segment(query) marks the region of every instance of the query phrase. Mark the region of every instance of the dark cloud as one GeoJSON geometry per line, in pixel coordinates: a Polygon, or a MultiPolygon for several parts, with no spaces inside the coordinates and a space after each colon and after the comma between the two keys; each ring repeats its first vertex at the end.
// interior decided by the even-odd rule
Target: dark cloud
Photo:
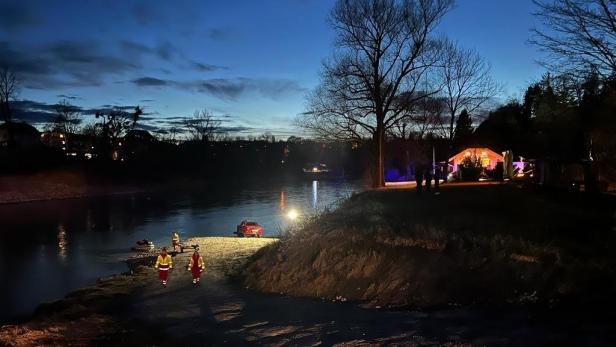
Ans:
{"type": "Polygon", "coordinates": [[[132,80],[129,82],[142,87],[158,87],[167,86],[179,89],[195,91],[208,94],[226,100],[235,100],[244,95],[256,94],[273,99],[277,99],[285,95],[305,92],[307,90],[300,86],[297,81],[284,79],[270,79],[236,78],[232,79],[224,78],[219,78],[189,81],[181,81],[165,80],[147,76],[132,80]]]}
{"type": "Polygon", "coordinates": [[[168,81],[152,77],[142,77],[132,80],[131,79],[131,83],[135,84],[135,85],[144,87],[145,86],[163,86],[168,85],[168,81]]]}
{"type": "MultiPolygon", "coordinates": [[[[11,108],[15,118],[21,120],[34,123],[42,123],[51,121],[56,113],[56,104],[47,103],[30,100],[19,100],[11,102],[11,108]]],[[[107,113],[113,111],[119,111],[131,112],[137,106],[133,105],[103,105],[97,108],[84,108],[74,105],[70,105],[71,109],[84,115],[85,116],[93,116],[98,112],[107,113]]],[[[153,117],[147,117],[147,115],[151,115],[155,113],[152,113],[145,112],[141,119],[145,121],[153,120],[153,117]]]]}
{"type": "Polygon", "coordinates": [[[161,129],[159,127],[142,123],[138,123],[136,126],[136,128],[149,131],[152,132],[157,132],[161,129]]]}
{"type": "Polygon", "coordinates": [[[163,60],[168,61],[172,61],[174,56],[178,54],[179,50],[178,48],[177,48],[169,42],[168,41],[164,41],[160,43],[159,44],[155,50],[158,57],[163,60]]]}
{"type": "Polygon", "coordinates": [[[121,111],[126,112],[131,112],[137,106],[135,105],[103,105],[99,107],[87,108],[82,108],[81,111],[84,115],[94,115],[97,113],[101,113],[105,114],[105,113],[121,111]]]}
{"type": "Polygon", "coordinates": [[[214,65],[210,64],[197,62],[195,61],[191,61],[190,63],[193,68],[198,71],[208,72],[212,71],[221,70],[226,70],[229,68],[222,66],[214,65]]]}
{"type": "MultiPolygon", "coordinates": [[[[42,125],[52,123],[56,115],[56,105],[47,103],[30,100],[19,100],[11,102],[11,109],[13,114],[13,118],[18,121],[23,121],[35,125],[42,125]]],[[[83,108],[78,106],[72,105],[72,109],[86,117],[93,117],[97,112],[106,113],[113,111],[123,111],[129,113],[136,107],[133,105],[112,105],[108,104],[95,108],[83,108]]],[[[162,128],[170,126],[168,122],[165,122],[165,118],[156,117],[151,115],[159,114],[156,112],[144,112],[136,126],[141,129],[156,132],[162,128]]],[[[184,117],[170,117],[173,118],[184,119],[184,117]]]]}
{"type": "Polygon", "coordinates": [[[301,87],[296,81],[284,79],[264,79],[244,78],[228,79],[218,78],[216,79],[210,79],[196,82],[195,86],[198,91],[210,94],[223,99],[229,99],[233,100],[246,93],[256,93],[268,98],[277,99],[285,95],[301,92],[305,92],[305,88],[301,87]]]}
{"type": "Polygon", "coordinates": [[[17,101],[13,101],[10,105],[14,120],[24,121],[28,123],[37,125],[51,122],[55,116],[55,105],[29,100],[21,100],[17,101]]]}
{"type": "Polygon", "coordinates": [[[62,94],[58,94],[57,97],[61,99],[74,100],[83,100],[83,98],[75,95],[62,94]]]}
{"type": "Polygon", "coordinates": [[[217,130],[220,133],[228,134],[231,133],[245,133],[250,132],[254,129],[249,127],[243,126],[224,126],[222,127],[218,127],[217,130]]]}
{"type": "Polygon", "coordinates": [[[36,15],[33,8],[28,6],[27,1],[4,1],[0,5],[0,29],[10,33],[13,33],[29,27],[37,23],[36,15]]]}
{"type": "Polygon", "coordinates": [[[59,41],[35,47],[29,47],[21,46],[4,41],[0,43],[0,65],[7,66],[14,70],[22,79],[24,87],[36,89],[45,89],[68,86],[96,86],[101,85],[107,75],[118,75],[140,68],[139,62],[131,57],[125,57],[120,54],[115,55],[107,51],[95,41],[59,41]]]}
{"type": "Polygon", "coordinates": [[[140,43],[128,40],[123,40],[118,43],[120,49],[123,53],[135,56],[139,56],[146,53],[150,54],[153,53],[153,49],[150,47],[140,43]]]}
{"type": "MultiPolygon", "coordinates": [[[[6,41],[0,41],[0,66],[8,66],[18,74],[25,88],[38,89],[48,89],[68,87],[99,86],[109,81],[109,77],[129,75],[142,70],[142,60],[146,54],[168,62],[172,62],[185,69],[187,63],[191,68],[201,71],[209,71],[225,69],[225,67],[195,61],[184,58],[177,48],[167,41],[162,41],[157,47],[150,47],[137,42],[124,40],[110,46],[106,46],[97,41],[69,41],[63,40],[40,45],[28,46],[18,43],[6,41]]],[[[130,81],[138,85],[158,86],[163,85],[162,80],[141,80],[130,81]]]]}
{"type": "Polygon", "coordinates": [[[216,79],[211,79],[197,82],[195,86],[198,91],[208,93],[223,99],[235,99],[246,90],[247,86],[245,83],[238,83],[237,81],[221,78],[216,79]]]}
{"type": "Polygon", "coordinates": [[[158,128],[154,130],[151,131],[153,132],[160,135],[164,135],[169,134],[169,131],[165,129],[158,128]]]}
{"type": "Polygon", "coordinates": [[[218,41],[224,41],[230,38],[230,32],[228,29],[218,28],[211,28],[207,30],[207,35],[210,39],[218,41]]]}
{"type": "Polygon", "coordinates": [[[132,7],[130,12],[137,22],[138,24],[145,25],[149,25],[158,22],[161,17],[160,13],[156,12],[152,4],[145,3],[140,3],[136,4],[132,7]]]}
{"type": "Polygon", "coordinates": [[[54,118],[54,114],[46,112],[30,110],[15,109],[11,112],[13,112],[13,119],[17,121],[21,121],[26,122],[30,124],[36,125],[45,124],[52,122],[54,118]]]}

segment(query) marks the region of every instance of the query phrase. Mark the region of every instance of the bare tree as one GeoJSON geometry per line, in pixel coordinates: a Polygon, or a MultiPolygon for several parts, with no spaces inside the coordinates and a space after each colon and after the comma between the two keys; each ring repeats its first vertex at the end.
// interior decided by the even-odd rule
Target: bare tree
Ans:
{"type": "Polygon", "coordinates": [[[169,141],[172,142],[176,140],[176,137],[179,131],[179,130],[177,127],[173,126],[168,129],[169,137],[169,141]]]}
{"type": "Polygon", "coordinates": [[[117,109],[115,110],[111,110],[105,113],[103,112],[96,112],[95,117],[101,121],[95,125],[98,127],[102,142],[100,150],[102,155],[109,155],[113,158],[116,146],[121,146],[120,140],[131,127],[132,121],[127,113],[122,110],[117,109]]]}
{"type": "Polygon", "coordinates": [[[448,40],[443,41],[442,60],[442,67],[440,70],[440,77],[444,85],[442,90],[448,116],[447,138],[452,142],[454,137],[456,117],[464,109],[471,113],[475,112],[483,106],[500,92],[500,86],[492,79],[490,66],[476,51],[462,48],[457,44],[448,40]]]}
{"type": "Polygon", "coordinates": [[[267,131],[258,137],[258,139],[262,141],[267,142],[275,143],[276,138],[275,137],[271,132],[267,131]]]}
{"type": "Polygon", "coordinates": [[[391,137],[407,140],[414,139],[421,139],[427,136],[434,137],[443,137],[445,133],[443,117],[446,108],[445,101],[439,97],[427,96],[413,104],[404,117],[392,127],[389,131],[391,137]]]}
{"type": "Polygon", "coordinates": [[[581,75],[589,70],[595,70],[605,76],[613,75],[616,70],[616,3],[612,0],[569,0],[545,1],[533,0],[538,9],[534,14],[543,23],[544,29],[534,28],[531,42],[548,54],[543,63],[554,71],[567,72],[573,72],[577,75],[581,75]]]}
{"type": "Polygon", "coordinates": [[[417,93],[422,77],[436,63],[438,43],[430,38],[431,33],[439,21],[452,5],[452,0],[338,0],[331,12],[330,21],[336,33],[336,50],[331,60],[323,64],[321,85],[309,96],[307,111],[299,118],[299,124],[316,136],[337,139],[343,138],[370,139],[373,145],[372,176],[374,187],[384,187],[384,144],[387,131],[406,116],[407,111],[413,103],[427,95],[423,93],[417,93]]]}
{"type": "Polygon", "coordinates": [[[7,67],[2,67],[0,70],[0,115],[5,122],[10,122],[12,119],[12,115],[10,107],[10,102],[16,98],[18,94],[19,90],[19,82],[16,75],[12,70],[7,67]]]}
{"type": "Polygon", "coordinates": [[[192,140],[206,142],[213,140],[214,136],[218,131],[221,123],[220,120],[214,118],[214,117],[207,109],[203,109],[195,112],[192,118],[184,118],[184,127],[188,130],[192,140]]]}
{"type": "Polygon", "coordinates": [[[112,144],[116,144],[132,127],[132,120],[130,116],[125,112],[121,110],[114,110],[108,113],[107,118],[108,135],[110,140],[112,144]]]}
{"type": "Polygon", "coordinates": [[[140,119],[144,112],[143,113],[143,108],[137,105],[134,109],[131,115],[132,122],[131,129],[133,129],[136,127],[137,123],[140,119]]]}
{"type": "Polygon", "coordinates": [[[53,130],[61,132],[68,136],[77,132],[82,121],[82,115],[79,109],[73,105],[65,99],[63,99],[55,105],[56,115],[53,120],[53,130]]]}

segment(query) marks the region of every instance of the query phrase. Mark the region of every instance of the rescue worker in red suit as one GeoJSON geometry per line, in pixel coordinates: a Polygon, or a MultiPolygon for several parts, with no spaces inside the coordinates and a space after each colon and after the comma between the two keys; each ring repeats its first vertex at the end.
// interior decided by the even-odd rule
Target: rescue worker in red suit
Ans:
{"type": "Polygon", "coordinates": [[[200,281],[201,272],[204,270],[204,260],[199,254],[198,250],[196,249],[191,257],[189,261],[188,269],[192,274],[193,284],[198,284],[200,281]]]}
{"type": "Polygon", "coordinates": [[[157,258],[156,262],[155,267],[158,271],[159,277],[159,281],[160,279],[162,285],[166,287],[168,275],[169,272],[172,268],[173,264],[172,257],[167,254],[166,248],[162,247],[161,252],[157,258]]]}

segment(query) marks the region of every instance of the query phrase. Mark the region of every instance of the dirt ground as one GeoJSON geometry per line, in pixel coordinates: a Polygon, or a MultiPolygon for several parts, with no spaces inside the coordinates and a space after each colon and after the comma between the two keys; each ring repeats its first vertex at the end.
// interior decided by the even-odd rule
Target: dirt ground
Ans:
{"type": "Polygon", "coordinates": [[[277,241],[270,239],[215,238],[199,238],[185,242],[199,244],[206,263],[206,270],[200,285],[192,286],[189,272],[184,269],[189,253],[175,258],[175,270],[171,273],[168,287],[164,288],[157,284],[153,274],[147,287],[131,298],[131,306],[122,318],[136,328],[109,341],[113,345],[200,346],[228,345],[233,346],[266,345],[271,346],[428,346],[515,345],[535,346],[552,344],[611,345],[610,337],[594,331],[610,331],[609,327],[582,323],[586,320],[583,315],[574,320],[558,318],[558,313],[536,313],[519,310],[506,312],[454,307],[429,311],[390,310],[366,308],[360,303],[344,302],[343,298],[331,300],[292,297],[278,294],[269,294],[248,290],[228,280],[227,275],[242,267],[250,255],[263,246],[277,241]],[[143,335],[144,330],[151,331],[148,335],[143,335]]]}
{"type": "Polygon", "coordinates": [[[174,269],[170,275],[168,287],[164,288],[158,283],[154,268],[142,267],[133,275],[102,280],[97,286],[72,293],[63,301],[43,307],[38,317],[28,324],[0,328],[0,345],[17,346],[229,346],[417,346],[598,345],[614,345],[614,337],[604,335],[611,328],[584,323],[587,318],[581,311],[573,320],[570,316],[561,316],[558,312],[542,313],[521,310],[509,311],[454,307],[428,311],[391,310],[363,307],[363,303],[293,297],[248,290],[229,280],[228,275],[235,272],[259,249],[278,240],[266,238],[259,239],[220,237],[206,237],[187,240],[185,244],[199,244],[206,266],[201,285],[194,286],[186,267],[191,251],[174,257],[174,269]]]}

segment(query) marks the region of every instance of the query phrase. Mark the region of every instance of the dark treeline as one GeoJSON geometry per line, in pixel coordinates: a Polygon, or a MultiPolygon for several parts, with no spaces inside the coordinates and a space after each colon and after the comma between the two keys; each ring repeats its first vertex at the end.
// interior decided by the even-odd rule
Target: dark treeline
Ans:
{"type": "MultiPolygon", "coordinates": [[[[97,181],[106,181],[136,183],[140,182],[147,183],[183,178],[196,179],[256,179],[301,176],[303,168],[310,163],[327,163],[337,176],[356,177],[365,172],[365,150],[349,142],[321,142],[293,137],[284,141],[265,136],[243,139],[220,138],[213,140],[159,140],[144,130],[129,130],[125,135],[112,140],[95,134],[49,132],[33,133],[31,143],[26,145],[23,134],[14,134],[15,144],[0,149],[0,169],[3,174],[30,173],[58,169],[79,170],[97,181]]],[[[23,131],[27,123],[4,123],[17,125],[15,133],[23,131]]]]}
{"type": "MultiPolygon", "coordinates": [[[[292,136],[281,142],[268,132],[259,136],[253,135],[231,137],[215,116],[205,109],[197,111],[191,116],[178,121],[177,127],[147,131],[143,125],[144,110],[138,106],[131,106],[97,110],[92,120],[86,122],[83,110],[66,100],[59,101],[54,107],[49,121],[42,125],[40,130],[25,122],[13,119],[13,114],[21,111],[12,106],[17,105],[13,92],[3,97],[1,113],[4,123],[0,125],[0,173],[6,174],[39,172],[45,170],[62,169],[77,170],[98,181],[123,182],[143,182],[164,180],[168,178],[225,179],[301,176],[303,167],[312,163],[327,163],[337,176],[359,176],[365,171],[364,150],[351,141],[316,141],[292,136]]],[[[0,78],[10,84],[12,90],[17,90],[19,82],[11,70],[3,69],[0,78]]]]}

